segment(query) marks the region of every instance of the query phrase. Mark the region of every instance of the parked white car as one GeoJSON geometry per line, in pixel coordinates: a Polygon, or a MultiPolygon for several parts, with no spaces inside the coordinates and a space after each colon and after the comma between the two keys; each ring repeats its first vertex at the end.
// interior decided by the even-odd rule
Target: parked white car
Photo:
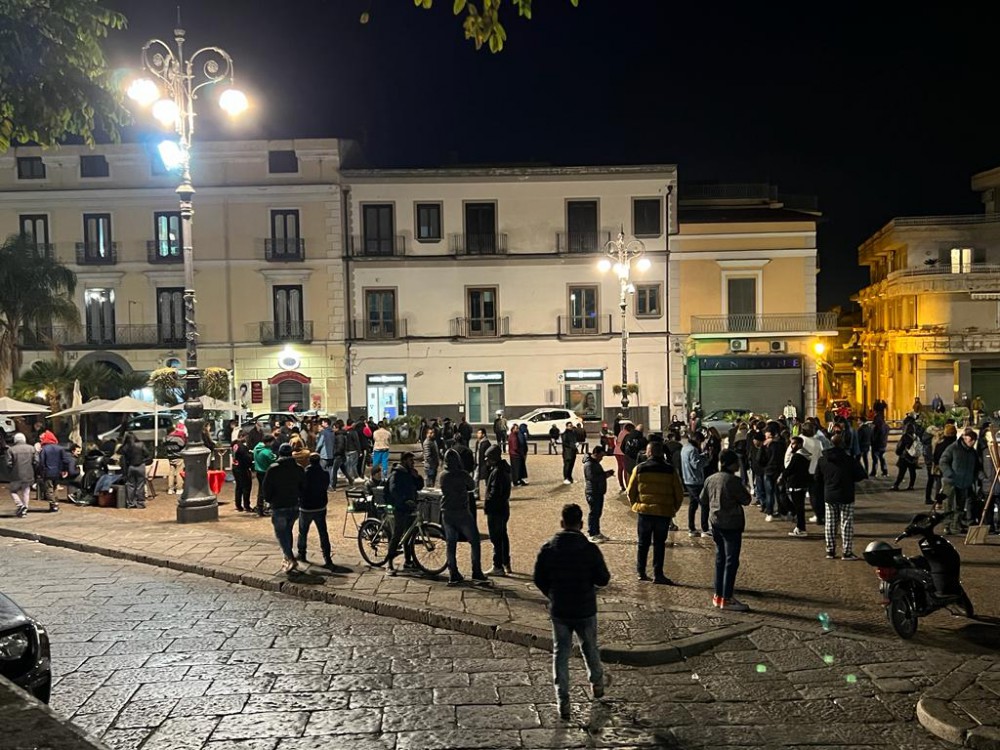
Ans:
{"type": "MultiPolygon", "coordinates": [[[[161,411],[157,416],[151,413],[135,415],[125,424],[125,430],[133,432],[137,440],[152,445],[154,441],[155,425],[155,418],[158,418],[159,438],[158,442],[162,442],[172,430],[181,417],[177,412],[161,411]]],[[[110,440],[119,441],[123,438],[121,425],[99,435],[98,439],[101,444],[110,440]]]]}
{"type": "Polygon", "coordinates": [[[508,420],[508,428],[513,429],[523,423],[527,424],[529,439],[548,439],[550,430],[554,424],[560,432],[564,431],[567,422],[571,422],[575,426],[583,426],[583,419],[573,411],[562,408],[545,408],[543,409],[536,409],[516,419],[508,420]]]}

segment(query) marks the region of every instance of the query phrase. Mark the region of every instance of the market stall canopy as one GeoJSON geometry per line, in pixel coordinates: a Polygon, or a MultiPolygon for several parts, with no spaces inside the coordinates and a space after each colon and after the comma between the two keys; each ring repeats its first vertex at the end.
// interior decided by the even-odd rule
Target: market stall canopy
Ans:
{"type": "Polygon", "coordinates": [[[43,414],[50,411],[49,407],[33,403],[20,401],[7,397],[0,397],[0,414],[13,415],[43,414]]]}
{"type": "MultiPolygon", "coordinates": [[[[223,401],[206,395],[201,395],[198,399],[202,405],[203,409],[207,411],[239,411],[243,408],[240,405],[223,401]]],[[[182,403],[169,408],[170,411],[180,411],[186,409],[186,404],[182,403]]]]}

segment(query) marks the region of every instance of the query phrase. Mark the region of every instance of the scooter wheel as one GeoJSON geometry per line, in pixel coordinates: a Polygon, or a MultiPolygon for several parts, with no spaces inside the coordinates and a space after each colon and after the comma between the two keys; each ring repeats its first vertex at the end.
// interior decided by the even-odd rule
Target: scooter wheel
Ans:
{"type": "Polygon", "coordinates": [[[918,621],[912,596],[909,590],[898,586],[890,593],[889,602],[886,609],[890,625],[896,634],[903,639],[911,639],[917,631],[918,621]]]}
{"type": "Polygon", "coordinates": [[[975,617],[974,607],[970,599],[967,594],[963,589],[960,597],[958,601],[958,606],[962,611],[965,617],[972,619],[975,617]]]}

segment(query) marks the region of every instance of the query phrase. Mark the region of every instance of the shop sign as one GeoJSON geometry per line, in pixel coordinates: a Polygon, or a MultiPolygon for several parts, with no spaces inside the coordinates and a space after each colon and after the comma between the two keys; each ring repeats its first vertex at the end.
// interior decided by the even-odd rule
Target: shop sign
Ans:
{"type": "Polygon", "coordinates": [[[404,374],[376,374],[376,375],[366,375],[366,383],[369,385],[406,385],[407,376],[404,374]]]}
{"type": "Polygon", "coordinates": [[[703,371],[758,370],[797,369],[802,367],[801,357],[795,356],[772,357],[764,356],[734,356],[730,357],[704,357],[698,358],[698,368],[703,371]]]}
{"type": "Polygon", "coordinates": [[[251,404],[261,404],[264,402],[263,391],[263,381],[251,381],[251,404]]]}
{"type": "Polygon", "coordinates": [[[465,372],[465,381],[468,383],[481,382],[504,383],[504,372],[465,372]]]}
{"type": "Polygon", "coordinates": [[[566,370],[563,374],[565,381],[603,381],[603,371],[598,369],[596,370],[566,370]]]}

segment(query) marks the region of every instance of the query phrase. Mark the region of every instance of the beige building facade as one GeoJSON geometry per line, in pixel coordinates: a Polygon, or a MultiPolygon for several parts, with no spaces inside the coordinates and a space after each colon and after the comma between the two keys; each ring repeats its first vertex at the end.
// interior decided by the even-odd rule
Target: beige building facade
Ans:
{"type": "Polygon", "coordinates": [[[980,394],[991,412],[1000,408],[1000,215],[997,200],[1000,189],[1000,168],[973,176],[972,188],[981,194],[985,213],[957,216],[896,217],[859,248],[859,262],[870,269],[871,283],[856,295],[864,313],[860,341],[864,352],[863,385],[872,400],[882,397],[889,405],[889,415],[898,418],[909,412],[916,397],[927,406],[939,395],[946,405],[967,403],[980,394]]]}
{"type": "MultiPolygon", "coordinates": [[[[340,155],[337,140],[201,142],[193,149],[195,281],[199,330],[199,365],[227,368],[251,412],[315,408],[326,411],[346,410],[342,194],[339,175],[340,155]]],[[[137,144],[52,149],[17,148],[0,157],[0,232],[29,236],[41,252],[52,255],[75,271],[83,330],[52,329],[24,334],[25,367],[60,347],[67,359],[105,362],[121,370],[149,371],[168,364],[184,367],[182,235],[175,188],[178,178],[164,169],[154,149],[137,144]]]]}

